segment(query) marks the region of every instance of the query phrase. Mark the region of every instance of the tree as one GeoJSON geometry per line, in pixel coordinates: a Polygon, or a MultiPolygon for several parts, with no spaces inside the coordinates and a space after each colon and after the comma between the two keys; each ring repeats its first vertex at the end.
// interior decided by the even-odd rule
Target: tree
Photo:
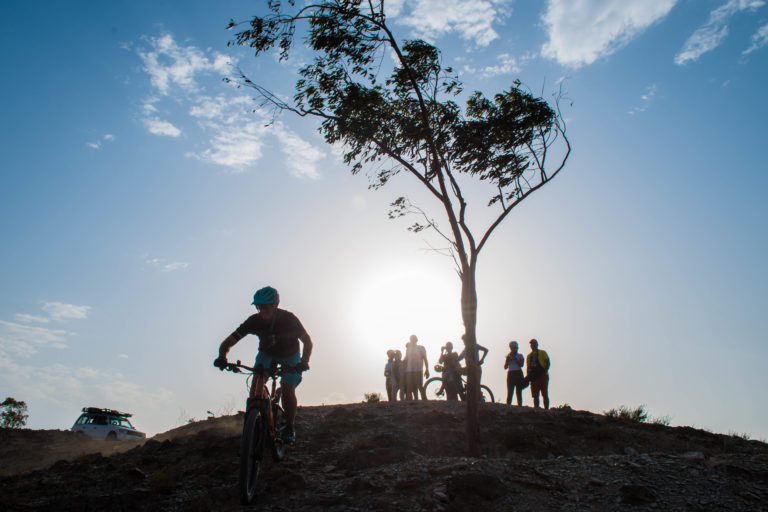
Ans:
{"type": "Polygon", "coordinates": [[[0,413],[0,427],[7,428],[20,428],[25,426],[28,418],[27,409],[27,404],[23,401],[18,401],[11,397],[7,397],[0,405],[1,412],[0,413]]]}
{"type": "Polygon", "coordinates": [[[387,23],[383,0],[324,0],[297,7],[294,1],[269,0],[265,14],[243,22],[230,21],[229,28],[239,30],[230,44],[251,47],[257,57],[277,50],[280,60],[287,59],[300,29],[307,47],[315,53],[314,61],[299,69],[293,100],[286,100],[240,73],[236,84],[252,88],[274,113],[287,112],[319,120],[321,132],[328,143],[344,145],[344,159],[354,175],[367,170],[372,178],[371,188],[378,189],[399,173],[411,174],[437,201],[446,229],[424,209],[399,196],[392,204],[390,218],[416,213],[420,219],[409,227],[410,231],[432,230],[448,244],[442,251],[453,258],[461,283],[461,307],[468,369],[467,434],[469,453],[478,453],[478,411],[480,371],[476,358],[477,295],[476,276],[478,257],[494,231],[516,206],[562,171],[571,151],[559,107],[560,93],[551,105],[522,88],[519,79],[507,90],[488,98],[478,91],[469,95],[463,113],[456,100],[463,92],[462,85],[452,68],[443,66],[439,49],[421,40],[398,41],[387,23]],[[479,230],[471,228],[468,221],[469,201],[462,188],[468,177],[489,185],[488,207],[495,208],[494,220],[479,230]],[[385,64],[393,54],[395,63],[389,69],[385,64]]]}

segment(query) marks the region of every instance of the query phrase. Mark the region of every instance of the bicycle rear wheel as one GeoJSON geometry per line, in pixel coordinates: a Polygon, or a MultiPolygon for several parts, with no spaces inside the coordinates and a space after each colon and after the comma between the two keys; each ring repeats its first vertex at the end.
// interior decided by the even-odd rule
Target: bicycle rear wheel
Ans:
{"type": "Polygon", "coordinates": [[[443,379],[440,377],[432,377],[425,382],[424,386],[427,400],[445,400],[446,398],[445,390],[444,389],[440,395],[436,394],[443,388],[443,379]]]}
{"type": "Polygon", "coordinates": [[[282,408],[277,405],[273,405],[273,416],[275,432],[275,435],[272,439],[271,447],[272,457],[274,461],[281,461],[285,455],[287,446],[283,438],[284,433],[287,423],[286,424],[285,414],[282,408]]]}
{"type": "Polygon", "coordinates": [[[240,491],[242,503],[247,505],[251,503],[256,493],[256,484],[263,455],[265,431],[264,417],[259,409],[254,407],[248,410],[245,417],[241,439],[240,452],[240,491]]]}
{"type": "Polygon", "coordinates": [[[492,392],[489,387],[485,385],[481,385],[481,400],[484,402],[489,403],[493,403],[495,402],[493,393],[492,392]]]}

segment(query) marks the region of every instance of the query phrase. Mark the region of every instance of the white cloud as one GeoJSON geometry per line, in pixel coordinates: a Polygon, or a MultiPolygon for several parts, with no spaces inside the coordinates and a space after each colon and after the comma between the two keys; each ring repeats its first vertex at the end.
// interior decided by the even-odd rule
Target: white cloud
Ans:
{"type": "Polygon", "coordinates": [[[17,313],[15,316],[16,320],[21,322],[28,323],[47,323],[51,320],[49,317],[45,317],[33,315],[17,313]]]}
{"type": "MultiPolygon", "coordinates": [[[[203,93],[198,79],[204,74],[215,72],[226,74],[231,72],[230,59],[224,55],[209,51],[205,52],[194,46],[180,46],[169,33],[160,37],[146,39],[152,48],[139,53],[156,94],[143,101],[143,123],[150,133],[178,138],[182,133],[180,121],[175,122],[158,118],[158,104],[173,93],[176,101],[189,103],[188,112],[208,138],[200,149],[188,152],[187,156],[237,172],[243,172],[253,167],[262,156],[266,138],[273,136],[278,140],[276,146],[285,156],[286,166],[291,174],[298,177],[318,178],[317,162],[325,156],[321,150],[277,122],[267,126],[269,119],[261,112],[253,112],[253,99],[238,93],[235,88],[228,88],[226,94],[219,94],[213,97],[203,93]]],[[[164,271],[169,271],[181,269],[179,264],[164,271]]]]}
{"type": "Polygon", "coordinates": [[[761,26],[758,30],[752,37],[752,42],[750,46],[743,53],[743,55],[747,55],[767,45],[768,43],[768,23],[764,24],[766,25],[761,26]]]}
{"type": "Polygon", "coordinates": [[[57,302],[47,302],[43,305],[42,309],[54,320],[60,321],[66,319],[86,319],[91,307],[89,306],[79,306],[57,302]]]}
{"type": "Polygon", "coordinates": [[[285,155],[286,159],[286,163],[292,175],[297,177],[304,178],[316,179],[320,176],[316,165],[325,155],[323,151],[313,146],[286,128],[280,123],[274,123],[274,133],[281,144],[281,150],[285,155]]]}
{"type": "Polygon", "coordinates": [[[189,264],[184,262],[173,262],[163,266],[162,271],[165,272],[172,272],[178,270],[182,270],[188,268],[189,264]]]}
{"type": "Polygon", "coordinates": [[[487,66],[482,69],[482,74],[485,78],[501,75],[507,75],[520,72],[521,68],[516,59],[508,54],[500,54],[498,58],[499,63],[491,66],[487,66]]]}
{"type": "Polygon", "coordinates": [[[747,10],[754,11],[766,4],[764,0],[730,0],[711,12],[708,22],[695,31],[684,44],[680,52],[676,55],[674,60],[676,64],[683,65],[697,60],[704,54],[719,46],[728,34],[728,23],[735,14],[747,10]]]}
{"type": "MultiPolygon", "coordinates": [[[[103,141],[100,140],[92,142],[87,142],[86,145],[91,148],[94,149],[100,149],[101,147],[102,142],[103,141]]],[[[114,135],[110,134],[106,134],[103,136],[103,140],[109,141],[113,141],[115,139],[114,135]]]]}
{"type": "Polygon", "coordinates": [[[543,20],[548,33],[548,41],[542,46],[542,55],[555,60],[561,64],[575,68],[591,64],[600,58],[614,53],[655,23],[664,18],[679,0],[549,0],[543,20]]]}
{"type": "Polygon", "coordinates": [[[178,262],[180,261],[166,263],[167,260],[160,258],[151,258],[145,257],[145,263],[155,267],[160,267],[161,272],[171,272],[188,268],[189,264],[185,262],[178,262]]]}
{"type": "Polygon", "coordinates": [[[656,95],[658,88],[656,84],[651,85],[646,87],[644,94],[641,95],[641,105],[636,107],[631,108],[628,112],[629,115],[634,115],[638,113],[646,111],[648,107],[651,103],[656,95]]]}
{"type": "Polygon", "coordinates": [[[162,120],[156,117],[153,117],[144,119],[144,124],[148,131],[153,134],[173,137],[177,137],[181,135],[181,130],[174,126],[171,122],[162,120]]]}
{"type": "Polygon", "coordinates": [[[397,23],[409,26],[417,36],[432,40],[451,33],[458,33],[462,39],[470,41],[479,46],[485,46],[499,36],[492,26],[494,22],[511,12],[511,0],[400,0],[386,3],[386,10],[388,15],[395,19],[397,23]]]}
{"type": "Polygon", "coordinates": [[[135,410],[142,408],[167,406],[172,403],[174,393],[164,388],[157,388],[150,390],[129,380],[123,374],[86,367],[72,367],[57,363],[46,366],[21,365],[0,354],[0,388],[7,390],[10,395],[22,395],[27,402],[34,402],[40,407],[49,405],[69,407],[78,412],[83,405],[105,406],[118,409],[135,410]]]}
{"type": "Polygon", "coordinates": [[[138,53],[144,63],[145,70],[150,76],[151,83],[160,95],[167,95],[174,86],[184,91],[198,91],[196,75],[200,73],[213,72],[225,73],[229,71],[230,58],[215,51],[210,58],[205,53],[195,46],[182,46],[178,45],[171,34],[165,34],[157,38],[147,38],[152,50],[138,53]]]}
{"type": "Polygon", "coordinates": [[[66,331],[33,326],[10,322],[0,320],[0,357],[11,354],[22,357],[29,357],[37,352],[41,347],[60,348],[67,348],[66,342],[67,336],[71,334],[66,331]]]}

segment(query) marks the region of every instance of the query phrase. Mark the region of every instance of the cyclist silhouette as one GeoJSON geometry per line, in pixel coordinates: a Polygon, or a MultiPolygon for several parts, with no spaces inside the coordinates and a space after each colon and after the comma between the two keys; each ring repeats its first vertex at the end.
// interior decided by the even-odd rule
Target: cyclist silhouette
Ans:
{"type": "Polygon", "coordinates": [[[279,294],[274,288],[267,286],[257,291],[254,295],[252,303],[259,312],[250,316],[231,334],[221,343],[218,356],[213,365],[223,370],[227,364],[226,357],[230,349],[248,334],[258,335],[259,341],[258,353],[253,367],[269,369],[273,362],[283,365],[295,367],[295,371],[284,373],[281,378],[282,396],[282,404],[286,417],[286,430],[284,435],[285,441],[292,442],[295,438],[295,419],[297,408],[296,388],[302,379],[301,373],[309,369],[309,361],[313,346],[311,338],[297,317],[291,312],[278,308],[279,294]],[[299,340],[303,345],[303,352],[299,353],[299,340]]]}

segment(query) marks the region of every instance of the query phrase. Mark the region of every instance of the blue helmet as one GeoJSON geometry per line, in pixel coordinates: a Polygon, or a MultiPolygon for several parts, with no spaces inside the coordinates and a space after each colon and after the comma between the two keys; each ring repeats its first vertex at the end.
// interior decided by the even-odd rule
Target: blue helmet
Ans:
{"type": "Polygon", "coordinates": [[[254,294],[252,305],[259,306],[259,305],[278,304],[279,300],[279,295],[276,289],[270,286],[265,287],[260,289],[254,294]]]}

